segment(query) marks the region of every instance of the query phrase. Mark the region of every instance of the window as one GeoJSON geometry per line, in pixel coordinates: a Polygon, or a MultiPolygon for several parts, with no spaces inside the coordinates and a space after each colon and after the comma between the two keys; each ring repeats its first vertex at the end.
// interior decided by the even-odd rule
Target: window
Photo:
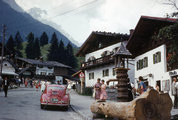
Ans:
{"type": "Polygon", "coordinates": [[[48,75],[53,75],[53,73],[48,73],[48,75]]]}
{"type": "Polygon", "coordinates": [[[41,72],[41,75],[46,75],[46,72],[41,72]]]}
{"type": "Polygon", "coordinates": [[[89,74],[89,80],[94,79],[94,72],[90,73],[89,74]]]}
{"type": "Polygon", "coordinates": [[[161,62],[161,52],[156,52],[158,53],[153,54],[153,64],[155,64],[161,62]]]}
{"type": "Polygon", "coordinates": [[[4,64],[4,66],[7,66],[7,64],[4,64]]]}
{"type": "Polygon", "coordinates": [[[137,61],[137,70],[138,70],[148,67],[148,57],[144,57],[144,58],[137,61]]]}
{"type": "Polygon", "coordinates": [[[148,57],[145,57],[143,60],[143,65],[144,69],[146,67],[148,67],[148,57]]]}
{"type": "Polygon", "coordinates": [[[116,74],[115,68],[113,68],[113,76],[117,75],[116,74]]]}
{"type": "Polygon", "coordinates": [[[105,69],[107,70],[103,70],[103,77],[108,76],[109,76],[109,69],[105,69]]]}

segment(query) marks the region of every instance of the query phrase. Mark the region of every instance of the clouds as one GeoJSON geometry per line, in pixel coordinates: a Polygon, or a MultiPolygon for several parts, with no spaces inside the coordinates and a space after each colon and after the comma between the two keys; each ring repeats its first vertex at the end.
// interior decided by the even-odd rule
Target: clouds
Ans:
{"type": "Polygon", "coordinates": [[[166,16],[166,13],[170,13],[174,9],[170,6],[167,6],[162,4],[163,0],[27,0],[16,0],[18,4],[22,7],[27,10],[34,7],[37,7],[43,10],[47,11],[48,15],[43,15],[43,18],[54,22],[58,24],[68,33],[76,40],[82,43],[84,42],[92,31],[104,31],[120,33],[128,33],[130,29],[135,28],[135,27],[141,15],[153,16],[157,16],[161,17],[166,16]]]}

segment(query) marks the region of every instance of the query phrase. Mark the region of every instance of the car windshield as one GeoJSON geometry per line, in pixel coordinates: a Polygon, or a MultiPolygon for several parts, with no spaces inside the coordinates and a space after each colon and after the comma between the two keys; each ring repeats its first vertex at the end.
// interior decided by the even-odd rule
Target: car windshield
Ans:
{"type": "Polygon", "coordinates": [[[64,88],[63,87],[55,86],[49,86],[48,88],[48,92],[50,90],[54,91],[58,90],[62,90],[63,92],[64,88]]]}

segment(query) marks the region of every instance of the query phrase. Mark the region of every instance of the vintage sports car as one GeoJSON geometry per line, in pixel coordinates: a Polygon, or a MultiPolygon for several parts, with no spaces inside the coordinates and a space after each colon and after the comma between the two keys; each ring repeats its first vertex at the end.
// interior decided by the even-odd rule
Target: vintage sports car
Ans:
{"type": "Polygon", "coordinates": [[[66,93],[66,87],[63,85],[52,84],[50,85],[46,85],[45,89],[42,94],[41,97],[40,101],[41,105],[41,109],[43,109],[48,106],[64,106],[67,110],[70,104],[70,97],[68,93],[66,93]]]}

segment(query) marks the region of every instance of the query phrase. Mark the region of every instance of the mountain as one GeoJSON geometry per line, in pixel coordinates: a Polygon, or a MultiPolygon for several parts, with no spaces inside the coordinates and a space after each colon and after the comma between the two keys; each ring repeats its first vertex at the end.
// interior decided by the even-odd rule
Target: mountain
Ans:
{"type": "MultiPolygon", "coordinates": [[[[76,45],[71,42],[67,37],[60,32],[54,28],[39,21],[35,19],[30,15],[23,11],[23,9],[18,6],[15,1],[16,0],[0,0],[0,23],[1,25],[4,24],[7,26],[7,38],[11,35],[15,35],[17,31],[19,31],[24,41],[26,41],[26,36],[31,32],[33,32],[35,36],[36,37],[40,37],[41,35],[44,31],[48,34],[49,40],[50,40],[53,33],[55,32],[58,38],[58,40],[60,40],[62,39],[65,45],[67,45],[69,41],[70,42],[72,43],[74,47],[78,47],[76,45]]],[[[1,26],[0,28],[2,28],[1,26]]]]}
{"type": "Polygon", "coordinates": [[[36,7],[29,9],[27,12],[34,18],[40,21],[45,24],[47,24],[51,26],[62,33],[64,35],[71,40],[71,42],[78,46],[81,46],[81,44],[77,41],[72,38],[68,33],[63,30],[61,26],[53,22],[42,18],[41,16],[44,14],[46,15],[47,13],[47,11],[41,9],[36,7]]]}

